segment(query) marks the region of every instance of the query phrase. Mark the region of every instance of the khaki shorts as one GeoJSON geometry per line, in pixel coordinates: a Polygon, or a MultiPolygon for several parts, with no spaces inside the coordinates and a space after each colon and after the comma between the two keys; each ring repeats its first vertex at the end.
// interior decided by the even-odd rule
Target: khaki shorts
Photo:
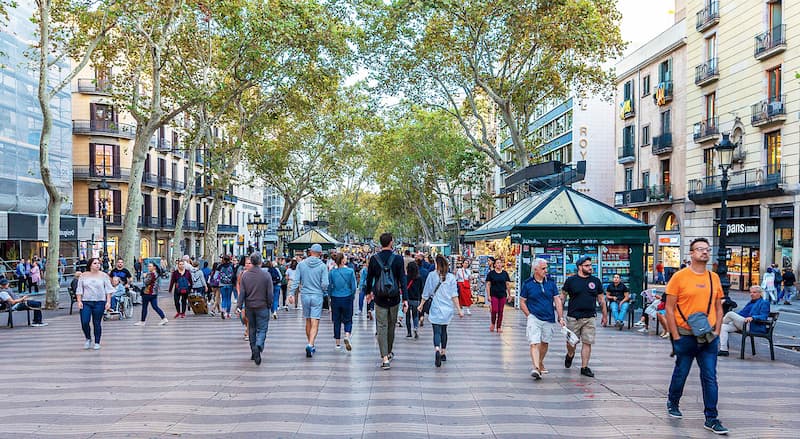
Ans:
{"type": "Polygon", "coordinates": [[[527,317],[526,334],[529,344],[550,343],[553,335],[555,323],[546,322],[538,319],[532,314],[527,317]]]}
{"type": "Polygon", "coordinates": [[[596,317],[584,318],[575,318],[567,316],[566,319],[566,327],[577,335],[582,343],[589,345],[594,344],[595,339],[596,327],[595,323],[596,317]]]}

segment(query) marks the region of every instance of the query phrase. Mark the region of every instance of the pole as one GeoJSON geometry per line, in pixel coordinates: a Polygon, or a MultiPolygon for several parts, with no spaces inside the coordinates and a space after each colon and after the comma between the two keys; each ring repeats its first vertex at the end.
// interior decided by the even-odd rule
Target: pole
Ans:
{"type": "Polygon", "coordinates": [[[107,232],[107,200],[103,199],[102,202],[102,207],[101,209],[103,225],[103,267],[104,271],[107,271],[109,267],[109,263],[107,245],[107,241],[108,237],[107,232]]]}
{"type": "Polygon", "coordinates": [[[722,169],[721,190],[721,203],[719,229],[718,233],[719,237],[718,243],[717,272],[719,276],[725,299],[723,309],[724,313],[729,312],[729,298],[730,282],[727,273],[727,245],[726,241],[727,235],[727,192],[729,180],[728,179],[728,169],[723,164],[722,169]]]}

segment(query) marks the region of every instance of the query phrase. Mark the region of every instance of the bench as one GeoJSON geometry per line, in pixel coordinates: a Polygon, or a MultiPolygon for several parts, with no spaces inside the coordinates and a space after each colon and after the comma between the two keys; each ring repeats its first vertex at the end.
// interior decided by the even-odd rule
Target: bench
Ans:
{"type": "MultiPolygon", "coordinates": [[[[636,306],[636,302],[631,299],[630,304],[628,308],[626,313],[627,321],[627,329],[631,329],[634,323],[634,317],[636,306]]],[[[609,317],[608,322],[609,326],[613,326],[612,324],[613,316],[611,312],[610,301],[606,300],[606,307],[609,317]]]]}
{"type": "Polygon", "coordinates": [[[29,308],[24,310],[14,309],[12,307],[8,307],[5,303],[0,308],[0,312],[8,312],[7,328],[14,328],[13,317],[13,312],[20,312],[25,311],[27,314],[27,322],[28,326],[31,326],[31,318],[30,311],[33,309],[29,308]]]}
{"type": "Polygon", "coordinates": [[[751,351],[753,356],[756,355],[754,339],[757,337],[767,339],[769,343],[771,360],[775,361],[773,333],[780,313],[774,311],[769,313],[767,320],[755,320],[745,323],[742,331],[737,331],[735,332],[741,334],[741,342],[740,359],[744,359],[746,339],[749,337],[751,342],[751,351]],[[751,332],[750,329],[751,323],[763,323],[766,327],[766,332],[751,332]]]}
{"type": "Polygon", "coordinates": [[[69,286],[68,290],[70,297],[70,306],[69,315],[73,315],[73,307],[74,305],[77,301],[76,292],[70,287],[69,286]]]}

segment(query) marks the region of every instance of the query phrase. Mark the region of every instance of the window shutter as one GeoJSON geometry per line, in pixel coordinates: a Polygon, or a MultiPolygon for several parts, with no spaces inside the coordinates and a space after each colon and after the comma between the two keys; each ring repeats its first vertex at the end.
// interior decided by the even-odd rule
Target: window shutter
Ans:
{"type": "Polygon", "coordinates": [[[90,165],[89,163],[90,168],[89,172],[90,172],[89,176],[95,176],[97,175],[96,168],[97,163],[96,162],[96,146],[94,143],[90,143],[89,146],[89,159],[90,165]]]}
{"type": "Polygon", "coordinates": [[[121,191],[117,190],[113,190],[115,191],[112,191],[113,197],[112,195],[113,201],[113,210],[109,213],[114,215],[115,216],[119,215],[121,220],[121,191]]]}
{"type": "Polygon", "coordinates": [[[89,216],[93,217],[97,215],[97,205],[96,194],[95,189],[89,189],[88,192],[88,208],[89,216]]]}
{"type": "Polygon", "coordinates": [[[120,145],[112,145],[112,152],[113,156],[112,169],[113,175],[117,178],[121,177],[120,160],[120,145]]]}
{"type": "Polygon", "coordinates": [[[97,120],[96,111],[96,104],[94,103],[90,103],[90,120],[97,120]]]}

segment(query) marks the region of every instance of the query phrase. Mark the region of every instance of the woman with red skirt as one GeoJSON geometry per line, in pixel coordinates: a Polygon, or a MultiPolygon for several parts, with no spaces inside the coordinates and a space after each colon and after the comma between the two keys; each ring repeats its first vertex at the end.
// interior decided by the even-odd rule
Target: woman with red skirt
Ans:
{"type": "Polygon", "coordinates": [[[471,315],[470,307],[472,303],[471,278],[470,262],[469,259],[464,259],[461,267],[456,270],[456,275],[459,297],[459,303],[466,315],[471,315]]]}

